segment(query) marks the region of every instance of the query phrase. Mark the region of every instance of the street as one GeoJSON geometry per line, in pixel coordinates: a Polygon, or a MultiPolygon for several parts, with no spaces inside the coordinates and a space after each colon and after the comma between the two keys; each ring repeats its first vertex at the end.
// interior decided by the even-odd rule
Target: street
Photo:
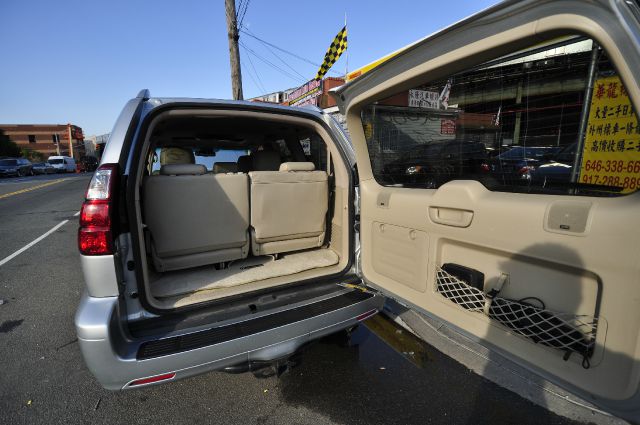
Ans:
{"type": "Polygon", "coordinates": [[[249,373],[239,374],[214,373],[147,389],[119,393],[104,391],[86,369],[77,345],[73,317],[84,285],[76,245],[77,216],[90,175],[58,175],[0,180],[0,357],[4,369],[0,375],[0,422],[9,424],[96,423],[224,423],[293,424],[448,423],[478,423],[559,424],[572,423],[480,377],[380,316],[354,331],[349,342],[345,334],[330,337],[307,348],[302,356],[300,364],[282,375],[258,378],[249,373]],[[385,340],[399,337],[410,347],[404,353],[391,347],[385,340]],[[58,225],[57,229],[18,254],[13,255],[58,225]]]}

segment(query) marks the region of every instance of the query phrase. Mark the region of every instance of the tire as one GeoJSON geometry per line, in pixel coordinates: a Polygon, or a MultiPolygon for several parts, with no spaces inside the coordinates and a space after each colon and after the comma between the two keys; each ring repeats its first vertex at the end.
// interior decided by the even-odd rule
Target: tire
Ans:
{"type": "Polygon", "coordinates": [[[17,177],[23,177],[23,174],[21,170],[19,168],[17,172],[17,177]]]}

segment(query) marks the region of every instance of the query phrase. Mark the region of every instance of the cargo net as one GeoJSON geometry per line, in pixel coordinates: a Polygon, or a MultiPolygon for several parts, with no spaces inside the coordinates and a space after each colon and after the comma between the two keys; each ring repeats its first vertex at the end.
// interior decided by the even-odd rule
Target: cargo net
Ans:
{"type": "Polygon", "coordinates": [[[547,310],[541,300],[532,297],[519,300],[512,300],[496,296],[492,297],[481,290],[468,284],[438,267],[437,272],[437,291],[446,298],[467,310],[482,313],[518,334],[523,336],[537,343],[564,351],[566,361],[573,352],[582,355],[582,365],[585,369],[590,367],[590,358],[593,353],[597,328],[597,318],[586,315],[578,315],[547,310]]]}

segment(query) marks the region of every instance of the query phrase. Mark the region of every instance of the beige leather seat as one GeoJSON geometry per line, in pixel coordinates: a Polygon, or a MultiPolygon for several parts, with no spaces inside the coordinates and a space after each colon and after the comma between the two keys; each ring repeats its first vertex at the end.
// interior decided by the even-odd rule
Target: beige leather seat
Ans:
{"type": "Polygon", "coordinates": [[[167,147],[161,148],[160,157],[160,165],[179,164],[195,164],[195,158],[194,154],[192,150],[178,147],[167,147]]]}
{"type": "Polygon", "coordinates": [[[246,174],[206,174],[206,166],[185,163],[164,165],[160,168],[160,175],[148,176],[143,183],[143,209],[151,240],[151,251],[155,269],[162,272],[246,258],[249,251],[249,205],[248,178],[246,174]]]}
{"type": "MultiPolygon", "coordinates": [[[[314,164],[310,162],[288,162],[280,165],[279,171],[253,171],[249,173],[251,184],[251,235],[252,251],[254,255],[264,255],[312,248],[321,246],[324,240],[328,202],[328,181],[326,171],[314,171],[314,164]]],[[[254,159],[254,164],[269,161],[260,159],[254,159]]]]}

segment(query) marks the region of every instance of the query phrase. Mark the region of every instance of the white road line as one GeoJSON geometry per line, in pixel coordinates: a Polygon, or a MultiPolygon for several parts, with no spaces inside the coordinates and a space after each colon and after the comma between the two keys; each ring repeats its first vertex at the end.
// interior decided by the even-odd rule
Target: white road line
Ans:
{"type": "Polygon", "coordinates": [[[80,213],[80,211],[79,211],[75,213],[74,216],[74,217],[79,215],[80,213]]]}
{"type": "Polygon", "coordinates": [[[51,234],[68,222],[70,221],[67,219],[59,223],[51,229],[36,239],[10,255],[1,260],[0,261],[0,266],[1,266],[8,262],[28,249],[44,239],[51,234]]]}

